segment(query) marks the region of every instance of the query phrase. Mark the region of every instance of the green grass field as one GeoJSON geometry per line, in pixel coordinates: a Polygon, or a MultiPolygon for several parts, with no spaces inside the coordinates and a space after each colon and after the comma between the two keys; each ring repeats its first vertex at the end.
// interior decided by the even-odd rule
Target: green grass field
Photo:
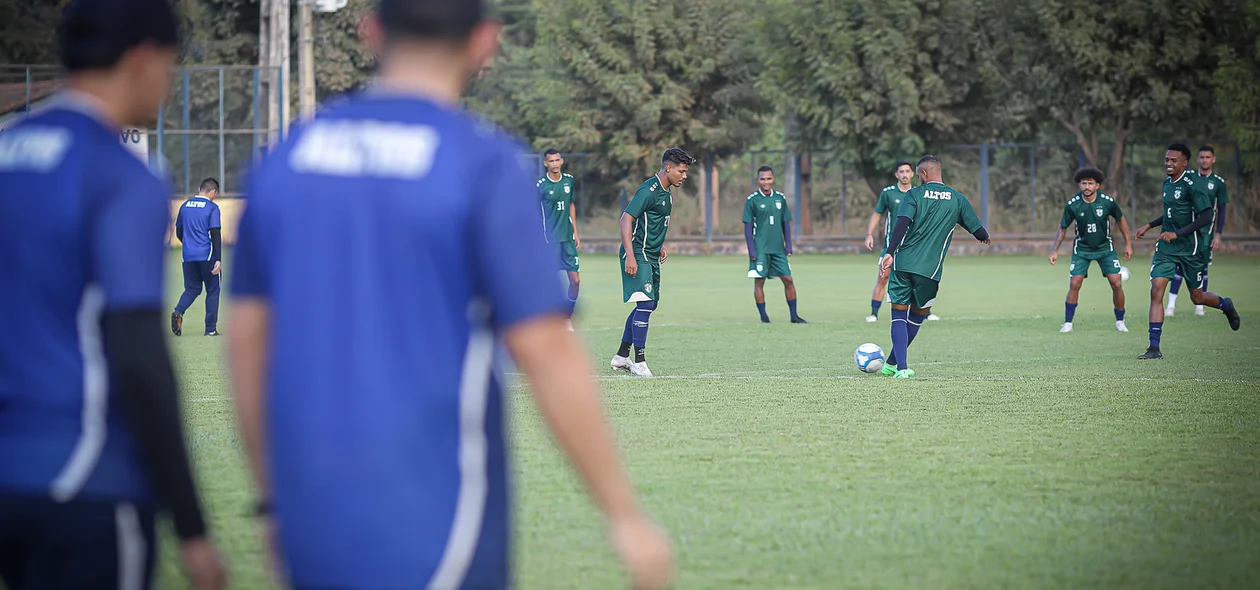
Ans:
{"type": "MultiPolygon", "coordinates": [[[[628,308],[622,304],[615,258],[584,256],[580,331],[597,363],[608,409],[644,505],[673,536],[680,564],[677,588],[1260,588],[1260,259],[1220,257],[1212,268],[1211,288],[1234,298],[1244,318],[1241,332],[1231,332],[1219,311],[1196,318],[1187,294],[1165,326],[1162,361],[1136,361],[1146,346],[1149,257],[1130,261],[1128,335],[1114,332],[1109,289],[1095,268],[1083,291],[1074,334],[1059,334],[1067,276],[1067,257],[1054,269],[1041,257],[955,257],[948,260],[936,311],[944,320],[925,324],[908,356],[919,376],[909,382],[864,375],[853,368],[852,351],[868,340],[890,349],[887,306],[878,324],[866,324],[875,256],[794,256],[803,325],[789,325],[780,285],[766,285],[773,325],[759,324],[743,257],[675,257],[663,267],[662,307],[653,315],[647,360],[658,378],[637,379],[608,371],[628,308]]],[[[624,577],[604,540],[601,519],[552,443],[525,389],[516,387],[511,397],[517,480],[517,574],[522,589],[606,589],[625,587],[624,577]]],[[[201,301],[187,313],[184,337],[172,341],[184,389],[189,436],[215,533],[231,564],[234,588],[269,588],[257,532],[247,515],[253,500],[230,404],[220,339],[201,338],[201,301]]],[[[161,569],[164,588],[184,588],[171,542],[166,544],[161,569]]],[[[179,274],[172,262],[170,303],[179,296],[179,274]]]]}

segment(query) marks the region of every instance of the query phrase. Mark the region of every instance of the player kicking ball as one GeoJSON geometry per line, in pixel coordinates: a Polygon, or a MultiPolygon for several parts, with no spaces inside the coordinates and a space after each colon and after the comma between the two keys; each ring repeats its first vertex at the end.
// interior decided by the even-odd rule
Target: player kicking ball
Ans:
{"type": "MultiPolygon", "coordinates": [[[[868,224],[868,230],[865,240],[865,247],[872,252],[875,244],[873,235],[882,218],[884,227],[883,236],[885,246],[880,255],[880,261],[887,254],[899,206],[905,196],[911,189],[915,171],[913,164],[905,160],[901,160],[896,164],[894,172],[897,184],[884,188],[878,197],[875,209],[868,224]]],[[[878,313],[886,297],[889,278],[889,274],[881,268],[877,276],[877,281],[872,293],[871,306],[871,314],[864,319],[868,323],[878,322],[878,313]]],[[[941,319],[933,313],[928,315],[929,322],[941,319]]]]}
{"type": "Polygon", "coordinates": [[[635,306],[627,318],[620,347],[610,363],[613,369],[624,370],[638,376],[651,377],[652,373],[645,362],[645,351],[650,315],[657,307],[660,295],[660,265],[666,261],[667,255],[664,244],[672,211],[672,188],[678,187],[687,179],[689,166],[696,160],[680,148],[672,148],[663,153],[661,169],[642,184],[626,207],[620,220],[622,244],[620,251],[624,303],[634,302],[635,306]],[[629,357],[632,343],[634,348],[634,358],[629,357]]]}
{"type": "Polygon", "coordinates": [[[792,324],[804,324],[809,323],[798,315],[796,291],[788,258],[792,253],[791,230],[792,215],[784,194],[773,189],[774,175],[771,166],[762,166],[758,171],[759,190],[754,192],[747,197],[743,215],[744,231],[750,259],[748,277],[754,279],[754,298],[762,323],[771,323],[765,305],[764,285],[767,278],[780,278],[783,283],[792,324]]]}
{"type": "Polygon", "coordinates": [[[888,289],[892,307],[891,332],[893,351],[882,370],[883,375],[901,379],[914,377],[915,372],[907,367],[907,351],[934,304],[943,270],[943,263],[948,251],[956,225],[961,225],[977,239],[987,245],[990,241],[988,232],[982,225],[964,194],[942,183],[942,164],[935,156],[927,155],[918,161],[917,172],[923,184],[910,190],[898,208],[898,216],[888,251],[881,260],[881,270],[891,272],[888,289]]]}
{"type": "Polygon", "coordinates": [[[1135,238],[1142,239],[1151,228],[1162,226],[1151,267],[1151,299],[1149,315],[1149,348],[1138,359],[1163,359],[1160,347],[1164,315],[1163,296],[1170,280],[1178,273],[1183,276],[1194,303],[1220,309],[1226,316],[1232,330],[1237,331],[1240,326],[1240,318],[1231,299],[1203,290],[1206,258],[1208,227],[1212,220],[1214,204],[1206,188],[1207,182],[1186,173],[1185,169],[1189,163],[1190,149],[1183,144],[1172,144],[1166,153],[1165,167],[1168,177],[1164,183],[1162,200],[1164,215],[1139,228],[1135,238]]]}
{"type": "Polygon", "coordinates": [[[1104,179],[1102,172],[1094,168],[1084,168],[1077,172],[1074,179],[1081,191],[1066,204],[1049,261],[1051,265],[1056,265],[1059,248],[1065,238],[1068,226],[1075,222],[1076,232],[1070,269],[1070,284],[1065,306],[1065,320],[1059,333],[1073,332],[1073,321],[1083,280],[1087,277],[1091,262],[1096,261],[1112,289],[1117,332],[1128,332],[1125,322],[1125,299],[1120,274],[1121,264],[1116,254],[1111,233],[1111,218],[1116,219],[1125,242],[1124,260],[1131,260],[1132,246],[1127,223],[1120,208],[1111,197],[1098,190],[1104,179]]]}

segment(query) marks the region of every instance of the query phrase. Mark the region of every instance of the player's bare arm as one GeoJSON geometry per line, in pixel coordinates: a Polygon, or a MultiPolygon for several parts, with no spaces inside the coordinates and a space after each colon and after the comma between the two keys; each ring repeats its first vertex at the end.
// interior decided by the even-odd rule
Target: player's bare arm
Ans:
{"type": "Polygon", "coordinates": [[[1125,244],[1123,255],[1124,259],[1127,261],[1132,258],[1133,250],[1133,246],[1129,229],[1126,218],[1121,218],[1118,222],[1125,244]]]}
{"type": "Polygon", "coordinates": [[[660,253],[660,257],[659,259],[662,264],[666,262],[668,256],[666,247],[664,242],[661,247],[660,253]]]}
{"type": "Polygon", "coordinates": [[[1163,217],[1154,220],[1144,225],[1137,230],[1134,237],[1138,240],[1144,239],[1145,234],[1155,227],[1160,227],[1163,223],[1163,217]]]}
{"type": "MultiPolygon", "coordinates": [[[[1052,266],[1056,265],[1059,249],[1066,236],[1066,227],[1060,227],[1057,231],[1049,261],[1052,266]]],[[[1126,234],[1126,244],[1128,239],[1126,234]]]]}
{"type": "Polygon", "coordinates": [[[879,224],[882,219],[882,214],[878,213],[873,213],[868,224],[868,230],[865,239],[865,245],[868,251],[873,251],[875,242],[874,241],[873,234],[877,229],[879,224]]]}
{"type": "Polygon", "coordinates": [[[578,224],[576,220],[576,209],[575,204],[571,203],[569,210],[569,215],[573,230],[573,232],[575,247],[580,249],[581,242],[578,230],[578,224]]]}
{"type": "Polygon", "coordinates": [[[632,229],[635,218],[627,213],[623,212],[620,221],[620,229],[622,244],[625,254],[625,273],[632,277],[637,276],[638,267],[633,248],[632,239],[632,229]]]}
{"type": "Polygon", "coordinates": [[[506,345],[529,383],[541,412],[557,441],[566,453],[609,522],[612,543],[632,573],[635,588],[663,588],[672,576],[673,560],[668,539],[640,510],[616,449],[587,353],[576,336],[566,330],[563,316],[555,315],[526,321],[509,329],[505,337],[506,345]]]}

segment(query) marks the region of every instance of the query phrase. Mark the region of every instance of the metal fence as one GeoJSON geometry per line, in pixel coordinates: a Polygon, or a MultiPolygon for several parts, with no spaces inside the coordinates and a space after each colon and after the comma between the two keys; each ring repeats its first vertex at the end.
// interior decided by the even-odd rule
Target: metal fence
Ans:
{"type": "MultiPolygon", "coordinates": [[[[216,177],[220,182],[222,195],[239,196],[244,173],[269,144],[283,132],[278,122],[268,123],[268,111],[288,91],[278,73],[280,69],[251,66],[183,66],[176,71],[170,93],[151,128],[139,130],[129,141],[148,154],[148,160],[154,171],[166,177],[179,195],[192,194],[204,177],[216,177]],[[274,77],[276,84],[267,84],[274,77]]],[[[47,106],[64,83],[60,68],[49,66],[1,65],[0,70],[0,130],[47,106]]]]}

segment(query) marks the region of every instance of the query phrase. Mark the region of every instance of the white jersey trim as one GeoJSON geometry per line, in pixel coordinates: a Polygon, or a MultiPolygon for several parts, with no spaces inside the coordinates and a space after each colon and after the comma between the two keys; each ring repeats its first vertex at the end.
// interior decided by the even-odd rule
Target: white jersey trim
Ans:
{"type": "Polygon", "coordinates": [[[104,291],[99,285],[91,284],[84,290],[76,319],[80,350],[83,366],[83,404],[81,416],[81,433],[65,466],[52,483],[50,495],[57,502],[69,502],[80,492],[95,469],[105,446],[107,435],[108,385],[109,381],[100,328],[101,317],[105,303],[104,291]]]}
{"type": "Polygon", "coordinates": [[[126,503],[116,505],[115,514],[118,551],[118,590],[140,590],[145,587],[147,544],[134,504],[126,503]]]}
{"type": "Polygon", "coordinates": [[[488,492],[488,440],[485,425],[493,365],[495,344],[493,333],[486,324],[484,304],[477,302],[470,311],[474,325],[465,354],[459,390],[459,441],[458,460],[460,471],[460,481],[454,517],[443,554],[427,587],[431,590],[457,589],[462,585],[475,555],[483,522],[488,492]]]}

